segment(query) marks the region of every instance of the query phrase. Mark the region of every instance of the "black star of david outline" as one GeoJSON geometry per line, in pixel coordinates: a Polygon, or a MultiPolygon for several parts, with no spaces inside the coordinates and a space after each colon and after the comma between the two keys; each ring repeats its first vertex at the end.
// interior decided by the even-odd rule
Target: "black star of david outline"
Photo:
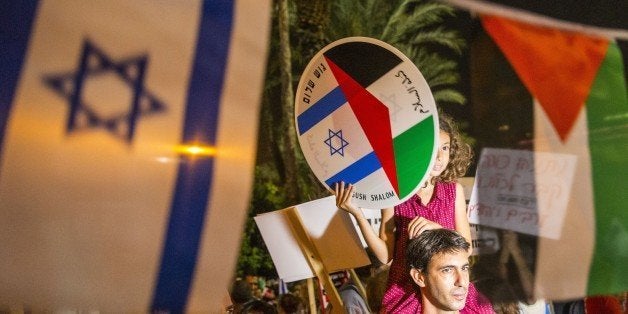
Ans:
{"type": "Polygon", "coordinates": [[[342,129],[337,132],[335,132],[330,129],[328,129],[328,137],[324,142],[330,149],[330,156],[332,156],[337,153],[344,157],[344,148],[350,144],[343,138],[342,131],[342,129]],[[340,141],[340,146],[339,148],[335,148],[332,142],[332,141],[334,137],[338,138],[340,141]]]}
{"type": "Polygon", "coordinates": [[[139,117],[165,111],[167,106],[144,87],[144,77],[148,62],[148,55],[142,55],[121,60],[116,62],[90,41],[86,39],[83,44],[78,70],[74,72],[68,72],[57,74],[45,75],[43,79],[44,83],[58,94],[68,100],[70,108],[66,125],[66,133],[69,134],[82,129],[102,127],[118,137],[124,139],[127,143],[131,143],[135,134],[136,124],[139,117]],[[82,99],[83,87],[86,79],[90,76],[95,76],[105,74],[113,71],[126,85],[132,88],[133,95],[131,104],[128,112],[116,113],[104,118],[89,104],[82,99]]]}

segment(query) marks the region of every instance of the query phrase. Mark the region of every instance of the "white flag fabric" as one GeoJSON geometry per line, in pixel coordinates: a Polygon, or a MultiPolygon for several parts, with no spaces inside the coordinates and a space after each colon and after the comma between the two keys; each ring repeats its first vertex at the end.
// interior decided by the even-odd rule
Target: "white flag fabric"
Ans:
{"type": "Polygon", "coordinates": [[[270,23],[270,1],[59,1],[18,1],[2,9],[0,27],[0,132],[0,283],[0,308],[46,311],[69,310],[115,312],[165,311],[170,312],[219,312],[234,270],[252,183],[259,107],[263,82],[270,23]]]}

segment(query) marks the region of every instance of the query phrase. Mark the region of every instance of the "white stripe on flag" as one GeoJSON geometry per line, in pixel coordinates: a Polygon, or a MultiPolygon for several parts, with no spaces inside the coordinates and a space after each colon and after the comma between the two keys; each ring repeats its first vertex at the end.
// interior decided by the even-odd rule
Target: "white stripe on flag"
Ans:
{"type": "Polygon", "coordinates": [[[575,181],[571,190],[563,224],[562,232],[558,240],[539,237],[535,277],[535,296],[548,299],[556,299],[579,298],[586,295],[589,272],[595,237],[594,223],[595,219],[594,212],[588,134],[586,120],[586,110],[582,110],[574,125],[571,134],[563,144],[540,104],[535,99],[534,104],[534,117],[535,151],[575,155],[577,159],[574,177],[575,181]]]}
{"type": "Polygon", "coordinates": [[[218,157],[214,166],[214,184],[208,206],[209,217],[203,234],[200,253],[197,265],[197,271],[189,301],[189,309],[205,309],[218,310],[215,306],[220,304],[232,279],[242,236],[243,225],[248,209],[252,184],[257,141],[258,115],[265,69],[268,38],[270,30],[270,1],[247,0],[236,2],[231,45],[224,86],[217,141],[218,157]]]}

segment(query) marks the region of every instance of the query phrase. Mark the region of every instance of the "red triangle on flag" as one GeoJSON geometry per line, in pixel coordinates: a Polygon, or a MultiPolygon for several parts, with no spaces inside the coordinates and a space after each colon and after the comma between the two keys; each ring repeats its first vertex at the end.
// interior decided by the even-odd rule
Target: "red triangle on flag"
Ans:
{"type": "Polygon", "coordinates": [[[609,40],[590,37],[577,33],[532,25],[494,16],[482,16],[482,21],[484,28],[501,49],[526,87],[539,102],[545,111],[562,141],[566,141],[575,121],[583,107],[599,68],[605,56],[609,40]]]}
{"type": "Polygon", "coordinates": [[[388,121],[389,117],[389,111],[387,107],[341,68],[330,59],[326,57],[326,60],[346,98],[351,108],[362,128],[396,194],[399,195],[399,187],[394,152],[392,130],[390,122],[386,123],[381,121],[388,121]]]}

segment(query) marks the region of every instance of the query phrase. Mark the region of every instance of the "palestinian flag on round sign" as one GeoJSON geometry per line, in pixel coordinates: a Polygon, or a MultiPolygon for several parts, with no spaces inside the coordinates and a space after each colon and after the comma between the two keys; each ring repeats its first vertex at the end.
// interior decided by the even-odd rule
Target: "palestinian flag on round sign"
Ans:
{"type": "Polygon", "coordinates": [[[628,176],[625,158],[628,153],[628,135],[625,130],[628,123],[628,102],[621,53],[616,44],[608,39],[591,37],[578,33],[533,25],[493,16],[482,16],[482,22],[484,27],[503,52],[535,100],[534,115],[535,151],[576,155],[577,165],[562,231],[558,239],[539,238],[536,267],[535,291],[537,296],[552,299],[576,298],[588,295],[610,294],[628,290],[628,274],[625,270],[628,258],[628,213],[625,209],[626,181],[628,176]]]}
{"type": "Polygon", "coordinates": [[[436,138],[438,131],[438,119],[434,100],[428,85],[422,74],[410,60],[397,49],[379,40],[361,37],[350,37],[331,43],[314,56],[304,71],[300,81],[295,99],[295,120],[300,144],[307,162],[319,180],[328,188],[341,181],[355,185],[354,202],[359,206],[369,208],[383,208],[397,205],[415,193],[431,169],[436,151],[436,138]]]}

